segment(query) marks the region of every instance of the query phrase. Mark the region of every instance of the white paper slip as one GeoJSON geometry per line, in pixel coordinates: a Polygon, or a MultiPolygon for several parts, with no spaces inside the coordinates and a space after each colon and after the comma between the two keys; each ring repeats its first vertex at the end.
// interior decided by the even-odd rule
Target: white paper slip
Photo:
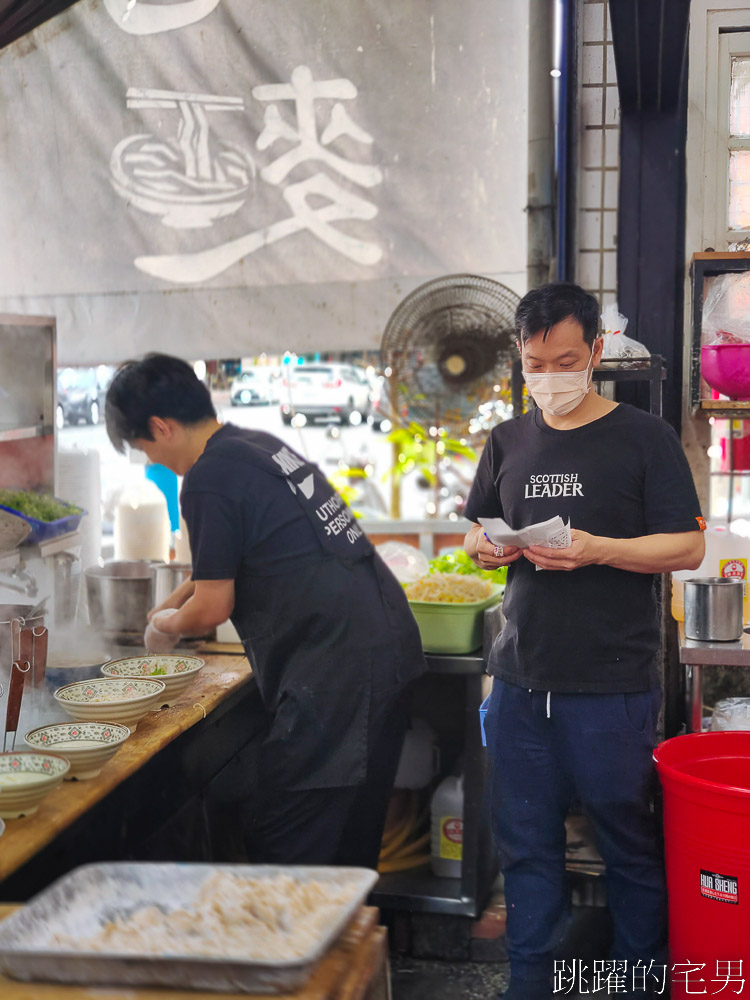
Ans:
{"type": "Polygon", "coordinates": [[[514,546],[526,548],[532,545],[536,545],[554,548],[567,548],[571,543],[570,522],[565,523],[559,515],[548,520],[517,530],[512,529],[502,518],[477,518],[493,545],[514,546]]]}

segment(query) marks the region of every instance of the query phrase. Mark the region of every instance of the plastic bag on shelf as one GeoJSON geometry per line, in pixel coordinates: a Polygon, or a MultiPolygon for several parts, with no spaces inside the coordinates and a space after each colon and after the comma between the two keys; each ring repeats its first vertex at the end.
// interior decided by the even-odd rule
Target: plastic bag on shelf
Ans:
{"type": "Polygon", "coordinates": [[[720,275],[714,278],[704,301],[702,324],[702,341],[704,345],[718,345],[750,342],[750,273],[720,275]]]}
{"type": "Polygon", "coordinates": [[[604,333],[603,338],[604,343],[601,363],[602,367],[641,367],[650,357],[650,352],[645,346],[636,340],[625,335],[628,319],[619,312],[617,304],[613,303],[605,307],[601,315],[604,333]]]}
{"type": "Polygon", "coordinates": [[[428,573],[429,568],[429,560],[419,549],[399,541],[391,540],[377,546],[376,550],[400,583],[405,584],[414,582],[428,573]]]}
{"type": "Polygon", "coordinates": [[[714,707],[711,719],[711,731],[735,730],[750,730],[750,698],[742,697],[730,697],[717,702],[714,707]]]}

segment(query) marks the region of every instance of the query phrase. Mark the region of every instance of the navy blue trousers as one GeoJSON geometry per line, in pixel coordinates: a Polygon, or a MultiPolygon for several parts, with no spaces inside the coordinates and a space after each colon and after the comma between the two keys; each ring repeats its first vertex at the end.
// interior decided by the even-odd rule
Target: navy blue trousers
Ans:
{"type": "Polygon", "coordinates": [[[659,691],[624,694],[555,694],[523,688],[495,679],[485,724],[492,767],[492,814],[504,875],[507,910],[507,942],[513,980],[546,980],[552,973],[552,952],[568,909],[565,869],[565,820],[574,796],[580,801],[593,826],[599,851],[605,861],[608,902],[614,928],[613,959],[663,961],[666,941],[666,894],[661,847],[652,806],[655,773],[651,755],[656,739],[656,725],[661,696],[659,691]]]}

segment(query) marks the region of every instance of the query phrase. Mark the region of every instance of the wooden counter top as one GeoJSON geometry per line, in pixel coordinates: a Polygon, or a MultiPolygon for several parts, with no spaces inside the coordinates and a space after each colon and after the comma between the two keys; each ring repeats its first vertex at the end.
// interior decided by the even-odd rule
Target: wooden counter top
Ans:
{"type": "Polygon", "coordinates": [[[6,831],[0,838],[0,882],[15,871],[47,845],[61,832],[168,745],[214,710],[234,691],[249,682],[252,671],[244,656],[219,655],[197,652],[207,663],[198,676],[173,707],[150,713],[138,723],[137,729],[95,778],[81,781],[65,781],[42,801],[36,813],[28,817],[6,820],[6,831]]]}
{"type": "MultiPolygon", "coordinates": [[[[269,995],[252,994],[254,1000],[361,1000],[390,1000],[390,989],[386,930],[378,925],[379,910],[364,906],[359,913],[315,969],[307,983],[292,993],[269,995]]],[[[23,983],[10,980],[0,973],[0,996],[5,1000],[80,1000],[84,996],[89,1000],[248,1000],[248,994],[224,993],[147,988],[67,985],[47,983],[23,983]]],[[[0,904],[0,920],[10,915],[16,906],[0,904]]]]}

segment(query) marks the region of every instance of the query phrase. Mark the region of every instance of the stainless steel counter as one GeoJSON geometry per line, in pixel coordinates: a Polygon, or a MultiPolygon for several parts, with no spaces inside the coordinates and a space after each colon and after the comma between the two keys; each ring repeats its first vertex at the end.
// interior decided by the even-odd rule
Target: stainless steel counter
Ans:
{"type": "Polygon", "coordinates": [[[704,667],[719,666],[750,667],[750,635],[746,630],[741,640],[733,642],[702,641],[687,639],[684,635],[684,623],[678,623],[680,663],[684,665],[686,673],[686,723],[687,733],[702,731],[703,709],[703,683],[702,672],[704,667]]]}
{"type": "Polygon", "coordinates": [[[684,627],[681,622],[679,626],[680,648],[680,663],[687,664],[750,667],[750,635],[746,631],[741,640],[734,642],[712,642],[687,639],[684,636],[684,627]]]}

